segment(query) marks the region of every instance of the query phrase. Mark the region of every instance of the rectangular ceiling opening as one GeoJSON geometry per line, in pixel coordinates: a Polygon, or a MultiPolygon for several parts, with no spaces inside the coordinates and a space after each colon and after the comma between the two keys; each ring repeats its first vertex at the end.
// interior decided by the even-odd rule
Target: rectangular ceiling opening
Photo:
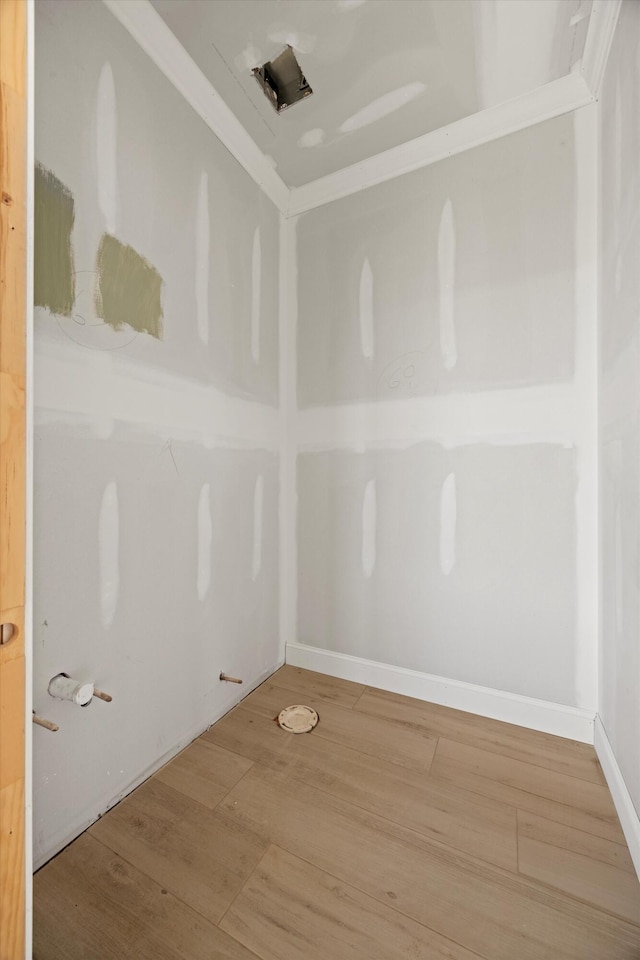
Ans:
{"type": "Polygon", "coordinates": [[[262,89],[265,95],[276,111],[280,112],[290,106],[311,95],[313,92],[302,71],[291,46],[287,45],[284,51],[275,59],[267,62],[261,66],[253,68],[252,72],[262,89]]]}

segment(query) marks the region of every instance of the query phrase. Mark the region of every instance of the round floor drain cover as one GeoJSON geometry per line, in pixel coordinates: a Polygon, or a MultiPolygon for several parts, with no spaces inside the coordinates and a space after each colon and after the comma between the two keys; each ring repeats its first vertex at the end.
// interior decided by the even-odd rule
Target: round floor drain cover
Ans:
{"type": "Polygon", "coordinates": [[[315,727],[318,722],[318,715],[314,709],[304,705],[291,705],[282,710],[278,717],[278,722],[281,728],[291,733],[298,734],[309,732],[315,727]]]}

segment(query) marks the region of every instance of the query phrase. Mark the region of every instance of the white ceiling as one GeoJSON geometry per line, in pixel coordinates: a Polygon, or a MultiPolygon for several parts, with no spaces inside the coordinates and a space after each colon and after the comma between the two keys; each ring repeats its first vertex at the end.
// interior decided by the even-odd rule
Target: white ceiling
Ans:
{"type": "Polygon", "coordinates": [[[592,0],[152,0],[153,6],[288,186],[296,187],[336,171],[494,105],[512,99],[572,72],[582,56],[592,0]],[[277,56],[290,43],[315,94],[277,115],[251,75],[251,68],[277,56]]]}

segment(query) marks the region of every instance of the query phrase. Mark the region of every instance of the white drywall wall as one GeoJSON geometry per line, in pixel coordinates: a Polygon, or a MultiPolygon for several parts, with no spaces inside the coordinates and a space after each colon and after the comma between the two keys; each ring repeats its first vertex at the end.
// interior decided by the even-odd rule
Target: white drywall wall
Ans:
{"type": "Polygon", "coordinates": [[[640,3],[623,3],[606,70],[600,106],[600,250],[599,281],[601,362],[600,367],[600,456],[602,616],[599,711],[621,774],[640,816],[640,762],[637,751],[640,738],[640,397],[640,155],[640,3]]]}
{"type": "Polygon", "coordinates": [[[60,726],[58,734],[34,730],[34,853],[36,866],[56,851],[175,750],[199,733],[280,662],[278,529],[280,424],[278,408],[279,218],[276,209],[102,3],[61,2],[36,4],[36,159],[66,185],[76,201],[73,240],[77,295],[71,317],[54,316],[48,309],[36,308],[34,708],[60,726]],[[156,339],[125,324],[119,332],[98,322],[93,301],[98,243],[106,230],[146,258],[162,274],[163,339],[156,339]],[[95,701],[84,709],[49,697],[48,680],[63,670],[112,694],[112,704],[95,701]],[[222,669],[245,680],[243,688],[218,681],[222,669]]]}
{"type": "Polygon", "coordinates": [[[298,641],[303,644],[566,705],[596,710],[596,440],[595,417],[596,317],[594,277],[596,256],[595,110],[552,120],[300,216],[297,223],[298,323],[298,641]]]}
{"type": "Polygon", "coordinates": [[[302,215],[298,225],[299,251],[298,397],[300,408],[455,393],[530,387],[571,381],[575,359],[575,295],[576,154],[573,117],[568,116],[534,127],[302,215]],[[363,278],[369,275],[372,289],[371,348],[365,348],[363,278]]]}

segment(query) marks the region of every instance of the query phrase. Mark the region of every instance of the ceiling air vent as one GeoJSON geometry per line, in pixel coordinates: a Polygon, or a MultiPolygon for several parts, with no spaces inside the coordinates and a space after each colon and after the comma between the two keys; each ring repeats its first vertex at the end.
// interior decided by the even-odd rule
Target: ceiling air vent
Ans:
{"type": "Polygon", "coordinates": [[[277,112],[281,112],[288,107],[311,95],[313,92],[301,70],[291,46],[287,45],[284,51],[275,59],[267,62],[261,66],[253,68],[252,72],[268,100],[277,112]]]}

